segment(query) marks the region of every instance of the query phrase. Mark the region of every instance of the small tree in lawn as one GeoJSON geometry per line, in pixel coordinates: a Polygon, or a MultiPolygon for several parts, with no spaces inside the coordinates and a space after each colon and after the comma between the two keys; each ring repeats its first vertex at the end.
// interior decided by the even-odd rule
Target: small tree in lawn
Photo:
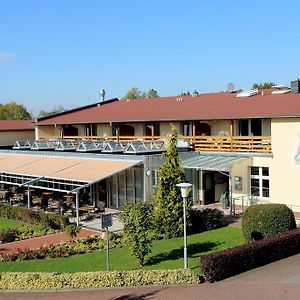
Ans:
{"type": "Polygon", "coordinates": [[[138,260],[140,267],[144,265],[145,256],[151,252],[152,243],[153,235],[153,204],[147,203],[139,202],[135,204],[133,203],[127,202],[124,206],[123,210],[120,216],[124,224],[124,232],[126,240],[129,242],[131,250],[131,254],[135,256],[138,260]]]}
{"type": "MultiPolygon", "coordinates": [[[[175,237],[182,236],[183,232],[183,201],[180,190],[175,184],[181,183],[186,181],[185,172],[180,157],[178,156],[177,141],[177,134],[175,126],[172,125],[172,134],[168,144],[168,149],[165,155],[166,160],[160,167],[158,175],[158,186],[157,193],[155,197],[156,205],[154,213],[155,226],[158,235],[166,237],[175,237]]],[[[192,199],[188,197],[186,211],[188,221],[192,206],[192,199]]]]}

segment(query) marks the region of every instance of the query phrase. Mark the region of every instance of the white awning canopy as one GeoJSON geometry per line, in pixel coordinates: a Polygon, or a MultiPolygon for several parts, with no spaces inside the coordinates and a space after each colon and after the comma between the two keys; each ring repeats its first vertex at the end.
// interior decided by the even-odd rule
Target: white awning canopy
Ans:
{"type": "Polygon", "coordinates": [[[200,154],[200,155],[190,158],[183,160],[183,167],[185,168],[202,170],[217,171],[229,172],[230,169],[234,164],[239,163],[247,159],[249,159],[249,157],[245,157],[228,155],[218,155],[200,154]]]}
{"type": "Polygon", "coordinates": [[[85,158],[63,157],[54,157],[38,155],[36,156],[30,155],[0,154],[0,183],[13,184],[21,186],[30,186],[41,189],[66,192],[72,192],[74,189],[79,190],[92,184],[100,181],[141,163],[141,160],[133,160],[85,158]]]}

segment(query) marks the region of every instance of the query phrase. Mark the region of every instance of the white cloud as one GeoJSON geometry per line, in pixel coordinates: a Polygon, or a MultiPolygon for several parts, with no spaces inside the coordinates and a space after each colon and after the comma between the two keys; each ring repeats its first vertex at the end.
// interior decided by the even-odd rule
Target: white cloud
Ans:
{"type": "Polygon", "coordinates": [[[5,52],[1,52],[0,50],[0,63],[3,62],[12,60],[16,59],[17,55],[12,53],[5,52]]]}

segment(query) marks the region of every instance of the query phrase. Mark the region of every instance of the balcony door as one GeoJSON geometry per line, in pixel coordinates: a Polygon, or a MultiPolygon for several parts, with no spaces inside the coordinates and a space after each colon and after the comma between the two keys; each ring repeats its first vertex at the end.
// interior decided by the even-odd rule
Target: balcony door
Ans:
{"type": "Polygon", "coordinates": [[[211,129],[210,125],[209,125],[206,123],[196,123],[195,126],[195,130],[196,136],[210,136],[211,134],[211,129]]]}
{"type": "Polygon", "coordinates": [[[134,127],[130,125],[122,124],[121,124],[119,128],[120,137],[121,136],[134,136],[134,127]]]}
{"type": "Polygon", "coordinates": [[[244,120],[239,120],[238,123],[238,135],[241,136],[261,136],[262,134],[262,120],[260,119],[246,119],[244,120]]]}
{"type": "Polygon", "coordinates": [[[71,125],[66,125],[63,129],[63,136],[78,136],[78,128],[71,125]]]}

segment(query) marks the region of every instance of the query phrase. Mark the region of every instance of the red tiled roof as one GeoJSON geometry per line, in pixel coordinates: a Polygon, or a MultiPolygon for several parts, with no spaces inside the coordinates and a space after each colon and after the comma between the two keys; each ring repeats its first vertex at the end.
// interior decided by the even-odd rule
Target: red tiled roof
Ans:
{"type": "Polygon", "coordinates": [[[34,130],[33,121],[31,120],[0,120],[0,131],[10,131],[27,130],[34,130]]]}
{"type": "Polygon", "coordinates": [[[195,97],[189,96],[179,96],[132,100],[123,100],[107,104],[100,107],[95,107],[79,110],[75,112],[66,113],[63,115],[42,120],[37,124],[69,124],[92,123],[119,122],[142,121],[163,121],[186,120],[204,120],[227,119],[284,117],[300,116],[300,94],[284,94],[274,95],[266,93],[249,97],[237,98],[235,93],[228,93],[223,92],[219,93],[201,94],[195,97]]]}

